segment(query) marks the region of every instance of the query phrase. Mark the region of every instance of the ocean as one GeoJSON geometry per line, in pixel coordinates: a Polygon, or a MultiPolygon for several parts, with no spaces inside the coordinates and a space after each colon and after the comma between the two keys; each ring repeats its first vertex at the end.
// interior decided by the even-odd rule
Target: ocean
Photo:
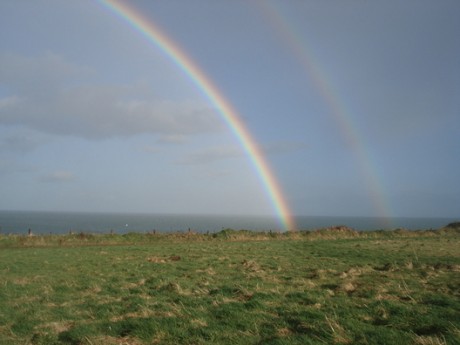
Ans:
{"type": "MultiPolygon", "coordinates": [[[[243,229],[257,231],[277,231],[282,228],[277,218],[268,216],[241,216],[219,215],[193,215],[114,213],[53,212],[23,211],[0,211],[0,234],[27,234],[29,229],[35,234],[63,234],[71,232],[107,233],[150,232],[154,230],[160,232],[183,232],[189,229],[198,232],[215,232],[228,228],[238,230],[243,229]]],[[[437,229],[460,219],[458,218],[389,218],[367,217],[338,217],[316,216],[300,216],[295,218],[299,230],[311,230],[338,225],[344,225],[362,231],[403,228],[411,230],[428,229],[437,229]]]]}

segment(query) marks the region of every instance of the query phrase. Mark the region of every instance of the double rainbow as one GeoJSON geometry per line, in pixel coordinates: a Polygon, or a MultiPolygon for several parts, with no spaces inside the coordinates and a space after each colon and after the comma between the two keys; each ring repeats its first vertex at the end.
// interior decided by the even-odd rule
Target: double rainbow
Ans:
{"type": "Polygon", "coordinates": [[[98,0],[101,4],[129,25],[136,31],[142,35],[154,46],[158,48],[166,54],[189,78],[217,110],[227,126],[233,133],[247,154],[253,165],[268,195],[273,207],[285,230],[295,230],[296,226],[280,187],[277,182],[260,149],[252,137],[242,121],[238,113],[207,76],[186,53],[182,50],[150,20],[145,18],[126,2],[111,0],[98,0]]]}

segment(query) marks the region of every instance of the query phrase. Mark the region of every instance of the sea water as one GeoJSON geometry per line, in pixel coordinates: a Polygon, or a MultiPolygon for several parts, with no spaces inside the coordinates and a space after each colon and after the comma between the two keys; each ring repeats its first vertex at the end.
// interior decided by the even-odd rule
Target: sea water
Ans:
{"type": "MultiPolygon", "coordinates": [[[[0,211],[0,234],[26,234],[30,230],[35,234],[62,234],[72,232],[108,233],[147,232],[157,231],[162,232],[182,232],[190,230],[203,233],[208,232],[215,232],[228,228],[238,230],[243,229],[257,231],[277,231],[283,229],[277,217],[265,216],[197,215],[171,214],[101,213],[61,212],[0,211]]],[[[411,230],[426,229],[437,229],[460,219],[452,218],[393,218],[359,217],[300,216],[295,218],[298,229],[309,230],[339,225],[344,225],[360,231],[403,228],[411,230]]]]}

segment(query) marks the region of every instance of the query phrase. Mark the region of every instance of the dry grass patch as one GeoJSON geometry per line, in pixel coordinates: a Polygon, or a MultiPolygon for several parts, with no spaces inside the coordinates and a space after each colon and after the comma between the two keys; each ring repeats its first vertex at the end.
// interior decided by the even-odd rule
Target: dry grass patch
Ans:
{"type": "Polygon", "coordinates": [[[190,321],[192,322],[191,323],[192,327],[197,328],[207,327],[208,325],[206,321],[201,319],[194,319],[190,321]]]}
{"type": "Polygon", "coordinates": [[[249,271],[252,272],[258,273],[263,271],[258,263],[254,260],[246,260],[246,259],[241,262],[241,263],[244,268],[249,271]]]}
{"type": "Polygon", "coordinates": [[[142,345],[145,343],[144,342],[136,338],[132,337],[124,337],[120,338],[109,336],[101,336],[97,337],[93,337],[89,338],[88,336],[85,340],[86,340],[86,344],[91,345],[142,345]]]}
{"type": "Polygon", "coordinates": [[[110,319],[111,322],[115,322],[122,321],[128,319],[134,319],[143,318],[143,319],[152,317],[165,318],[172,318],[177,317],[179,316],[175,313],[171,311],[157,311],[145,308],[137,312],[131,312],[121,315],[115,316],[111,318],[110,319]]]}
{"type": "Polygon", "coordinates": [[[123,288],[127,289],[131,289],[140,287],[145,285],[146,279],[142,278],[137,282],[130,282],[123,285],[123,288]]]}
{"type": "Polygon", "coordinates": [[[414,340],[414,345],[445,345],[447,344],[445,340],[435,336],[416,336],[414,340]]]}
{"type": "Polygon", "coordinates": [[[340,288],[341,290],[346,292],[347,293],[351,293],[355,291],[356,291],[357,287],[357,285],[356,285],[351,282],[347,282],[343,284],[342,284],[340,288]]]}
{"type": "Polygon", "coordinates": [[[181,256],[176,255],[172,255],[168,257],[161,257],[151,256],[147,258],[147,261],[150,262],[155,263],[159,263],[174,262],[179,261],[182,259],[181,256]]]}
{"type": "Polygon", "coordinates": [[[331,330],[334,344],[351,344],[352,342],[344,328],[339,324],[337,320],[329,318],[326,315],[326,321],[328,325],[331,330]]]}
{"type": "Polygon", "coordinates": [[[166,259],[164,258],[158,257],[152,256],[154,257],[148,257],[147,260],[148,262],[157,263],[166,263],[166,259]]]}
{"type": "Polygon", "coordinates": [[[55,333],[57,334],[69,330],[74,324],[74,322],[70,321],[63,321],[59,322],[52,322],[43,324],[37,327],[39,329],[49,329],[55,333]]]}
{"type": "Polygon", "coordinates": [[[292,333],[292,331],[288,328],[284,327],[286,328],[283,328],[277,329],[277,333],[276,331],[277,336],[282,337],[286,337],[291,335],[292,333]]]}

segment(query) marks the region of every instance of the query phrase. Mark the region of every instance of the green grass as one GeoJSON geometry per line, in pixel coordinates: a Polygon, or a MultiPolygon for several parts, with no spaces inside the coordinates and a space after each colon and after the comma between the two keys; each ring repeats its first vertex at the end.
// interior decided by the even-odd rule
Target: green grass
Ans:
{"type": "Polygon", "coordinates": [[[239,232],[227,230],[217,234],[207,235],[188,234],[156,235],[129,234],[123,235],[0,236],[0,344],[285,344],[460,344],[460,235],[457,231],[395,232],[356,233],[344,231],[323,231],[287,234],[239,232]]]}

